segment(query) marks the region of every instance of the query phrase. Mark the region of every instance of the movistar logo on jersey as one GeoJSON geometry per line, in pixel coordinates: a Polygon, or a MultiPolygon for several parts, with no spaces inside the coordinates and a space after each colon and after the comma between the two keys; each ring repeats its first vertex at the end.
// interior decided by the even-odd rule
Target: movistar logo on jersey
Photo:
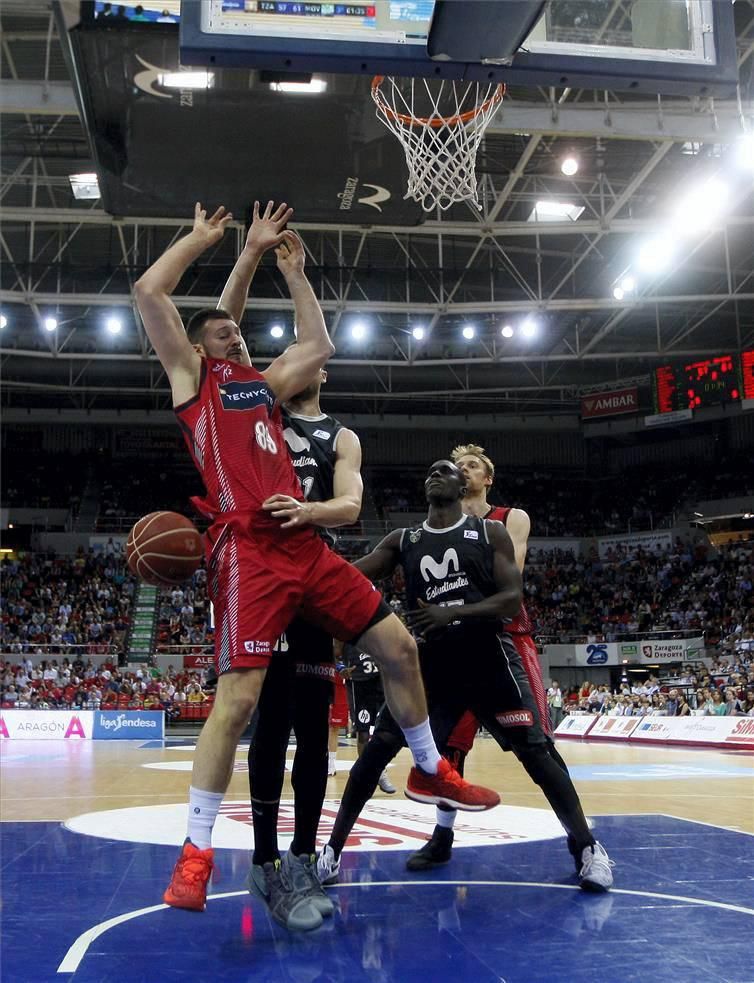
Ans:
{"type": "Polygon", "coordinates": [[[431,556],[427,555],[423,556],[420,562],[420,571],[425,582],[429,582],[431,576],[436,580],[446,580],[450,572],[457,574],[460,569],[460,565],[456,549],[452,547],[446,550],[442,559],[439,563],[431,556]]]}
{"type": "Polygon", "coordinates": [[[284,428],[284,437],[287,445],[292,453],[299,453],[304,451],[308,451],[312,448],[310,442],[306,437],[302,436],[290,427],[284,428]]]}
{"type": "Polygon", "coordinates": [[[243,382],[239,381],[220,384],[218,390],[224,410],[251,410],[259,406],[266,406],[269,412],[273,410],[274,400],[268,388],[261,381],[252,380],[243,382]]]}

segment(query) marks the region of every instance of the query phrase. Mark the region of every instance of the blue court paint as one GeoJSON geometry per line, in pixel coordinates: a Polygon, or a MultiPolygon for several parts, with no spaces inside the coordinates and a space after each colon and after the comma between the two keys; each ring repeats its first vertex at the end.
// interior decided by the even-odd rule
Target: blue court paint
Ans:
{"type": "Polygon", "coordinates": [[[569,772],[574,780],[585,781],[595,781],[656,780],[726,778],[748,777],[754,781],[754,769],[732,764],[712,763],[705,765],[694,762],[683,762],[678,761],[670,763],[615,763],[580,765],[569,765],[569,772]]]}
{"type": "Polygon", "coordinates": [[[616,861],[616,893],[592,897],[574,889],[574,869],[563,838],[546,842],[456,849],[450,865],[424,875],[409,875],[404,868],[406,853],[350,853],[344,857],[342,884],[331,892],[339,909],[320,931],[293,936],[272,922],[264,905],[244,892],[249,853],[237,850],[217,851],[221,878],[212,891],[221,895],[201,914],[161,908],[112,927],[86,946],[74,974],[56,972],[73,942],[90,928],[128,912],[158,906],[176,854],[175,848],[108,841],[69,833],[57,823],[1,823],[3,904],[2,960],[4,981],[145,981],[181,979],[306,983],[405,983],[465,980],[474,983],[552,983],[553,979],[594,983],[671,979],[676,983],[742,983],[754,979],[751,938],[754,927],[754,837],[663,816],[598,817],[594,830],[616,861]],[[749,912],[698,904],[694,901],[736,906],[749,912]]]}

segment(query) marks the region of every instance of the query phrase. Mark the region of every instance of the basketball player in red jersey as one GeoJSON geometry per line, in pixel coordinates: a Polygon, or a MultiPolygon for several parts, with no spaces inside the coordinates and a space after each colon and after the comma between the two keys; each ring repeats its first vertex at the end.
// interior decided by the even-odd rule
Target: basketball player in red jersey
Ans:
{"type": "MultiPolygon", "coordinates": [[[[516,562],[520,572],[524,571],[531,519],[523,509],[490,505],[487,500],[488,489],[492,487],[495,471],[494,464],[481,446],[473,444],[458,445],[452,452],[451,459],[460,469],[466,481],[466,490],[462,503],[463,513],[481,518],[503,522],[512,540],[516,562]]],[[[567,766],[554,745],[548,704],[537,649],[532,637],[533,625],[523,604],[519,614],[505,626],[522,661],[535,700],[544,732],[549,744],[549,754],[569,777],[567,766]]],[[[408,870],[426,870],[448,863],[451,857],[456,811],[440,804],[437,808],[437,824],[431,838],[424,846],[409,857],[407,865],[408,870]]],[[[467,711],[455,727],[446,744],[444,752],[458,770],[463,774],[464,761],[472,746],[479,724],[473,713],[467,711]]],[[[601,854],[605,850],[598,844],[579,850],[569,835],[569,845],[579,874],[598,868],[602,886],[609,887],[612,882],[609,866],[601,862],[601,854]],[[595,865],[595,850],[600,850],[599,862],[595,865]]]]}
{"type": "MultiPolygon", "coordinates": [[[[304,246],[296,234],[285,228],[293,210],[269,202],[263,216],[267,234],[256,238],[257,259],[272,247],[299,316],[297,340],[262,373],[253,368],[239,325],[220,308],[196,312],[185,328],[170,296],[187,270],[207,249],[219,243],[232,216],[221,206],[210,218],[197,202],[192,231],[168,249],[135,284],[135,295],[145,329],[170,381],[174,408],[190,452],[207,488],[203,508],[213,520],[207,534],[208,589],[216,611],[215,659],[219,677],[214,705],[196,746],[189,799],[188,834],[164,898],[172,906],[204,911],[213,861],[211,833],[232,773],[237,744],[254,710],[275,643],[297,610],[341,640],[358,642],[381,666],[387,701],[414,757],[406,795],[473,811],[492,807],[500,801],[496,793],[465,782],[438,752],[431,733],[414,640],[363,574],[328,548],[311,526],[277,519],[281,496],[305,509],[305,500],[284,442],[280,404],[301,392],[316,376],[334,352],[317,299],[304,273],[304,246]]],[[[278,862],[270,877],[286,877],[278,862]]]]}

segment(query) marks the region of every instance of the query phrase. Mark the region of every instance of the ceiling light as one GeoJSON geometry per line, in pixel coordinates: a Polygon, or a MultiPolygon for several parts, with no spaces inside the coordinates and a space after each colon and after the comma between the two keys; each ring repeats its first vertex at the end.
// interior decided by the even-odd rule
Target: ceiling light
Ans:
{"type": "Polygon", "coordinates": [[[532,317],[528,317],[521,323],[521,331],[525,337],[530,338],[534,337],[537,334],[538,326],[536,319],[532,317]]]}
{"type": "Polygon", "coordinates": [[[351,337],[356,340],[360,340],[364,339],[367,333],[366,325],[362,322],[355,322],[351,328],[351,337]]]}
{"type": "Polygon", "coordinates": [[[561,221],[567,219],[575,222],[584,211],[584,206],[578,206],[571,202],[563,202],[548,200],[541,200],[536,202],[532,211],[528,217],[527,222],[544,222],[561,221]]]}
{"type": "Polygon", "coordinates": [[[44,319],[43,324],[45,329],[49,332],[53,332],[57,329],[58,323],[56,318],[50,316],[45,318],[44,319]]]}
{"type": "Polygon", "coordinates": [[[567,176],[573,176],[578,172],[579,166],[578,160],[572,156],[567,156],[561,163],[561,172],[567,176]]]}
{"type": "Polygon", "coordinates": [[[735,144],[734,155],[737,166],[750,171],[754,171],[754,133],[746,133],[737,140],[735,144]]]}
{"type": "Polygon", "coordinates": [[[509,339],[514,336],[514,330],[511,325],[505,324],[501,329],[501,333],[502,337],[509,339]]]}
{"type": "Polygon", "coordinates": [[[276,324],[271,327],[270,332],[271,336],[276,339],[282,338],[284,334],[284,330],[282,326],[276,324]]]}
{"type": "Polygon", "coordinates": [[[690,191],[678,204],[674,211],[674,225],[677,231],[683,233],[696,233],[708,230],[724,211],[728,200],[729,190],[728,186],[717,178],[711,178],[690,191]]]}
{"type": "Polygon", "coordinates": [[[189,71],[167,72],[158,74],[158,83],[164,87],[183,89],[205,89],[214,86],[214,73],[203,70],[193,70],[189,71]]]}
{"type": "Polygon", "coordinates": [[[69,174],[69,180],[75,200],[95,200],[100,198],[100,191],[98,183],[98,178],[96,173],[69,174]]]}
{"type": "Polygon", "coordinates": [[[296,94],[316,94],[324,92],[327,88],[327,84],[326,80],[318,78],[312,78],[310,82],[275,82],[271,83],[270,88],[274,91],[296,94]]]}
{"type": "Polygon", "coordinates": [[[106,320],[105,326],[107,331],[112,335],[116,335],[120,333],[122,329],[122,322],[117,317],[111,317],[106,320]]]}
{"type": "Polygon", "coordinates": [[[673,257],[674,247],[672,240],[666,237],[660,236],[648,241],[639,249],[638,262],[641,269],[647,272],[660,272],[668,266],[673,257]]]}
{"type": "Polygon", "coordinates": [[[465,340],[471,340],[475,337],[476,329],[471,325],[465,325],[462,330],[462,334],[465,340]]]}
{"type": "Polygon", "coordinates": [[[417,326],[412,329],[412,335],[415,340],[420,341],[424,339],[426,332],[424,326],[417,326]]]}
{"type": "Polygon", "coordinates": [[[622,289],[624,293],[629,293],[635,290],[636,284],[635,278],[631,276],[627,276],[623,278],[620,284],[620,288],[622,289]]]}
{"type": "Polygon", "coordinates": [[[8,322],[7,317],[4,315],[0,315],[0,330],[4,329],[7,326],[8,322]]]}
{"type": "Polygon", "coordinates": [[[624,297],[624,289],[620,286],[616,286],[613,290],[613,295],[616,300],[621,301],[624,297]]]}

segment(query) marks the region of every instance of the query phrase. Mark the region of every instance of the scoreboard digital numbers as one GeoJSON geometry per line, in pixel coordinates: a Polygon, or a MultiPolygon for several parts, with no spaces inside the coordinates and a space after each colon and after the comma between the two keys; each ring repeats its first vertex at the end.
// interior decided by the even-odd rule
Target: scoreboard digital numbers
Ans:
{"type": "Polygon", "coordinates": [[[655,411],[660,414],[690,409],[696,409],[747,398],[746,387],[742,385],[742,378],[747,381],[754,397],[754,352],[743,353],[739,364],[739,356],[726,355],[678,366],[669,365],[656,368],[654,376],[655,411]],[[744,363],[749,356],[748,374],[744,363]]]}
{"type": "Polygon", "coordinates": [[[747,351],[742,353],[741,358],[741,374],[743,397],[745,399],[754,399],[754,351],[747,351]]]}

